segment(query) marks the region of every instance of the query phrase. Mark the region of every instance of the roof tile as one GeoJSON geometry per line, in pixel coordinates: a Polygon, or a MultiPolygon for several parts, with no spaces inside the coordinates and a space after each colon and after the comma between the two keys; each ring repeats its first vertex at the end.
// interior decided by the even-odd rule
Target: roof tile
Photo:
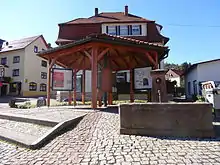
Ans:
{"type": "Polygon", "coordinates": [[[35,40],[39,37],[41,36],[39,34],[38,36],[30,37],[17,40],[12,41],[8,41],[8,46],[4,46],[0,49],[0,53],[6,52],[14,50],[22,49],[29,45],[29,44],[35,40]]]}
{"type": "Polygon", "coordinates": [[[94,16],[87,18],[81,18],[75,19],[71,21],[62,24],[80,24],[87,23],[85,24],[92,23],[105,23],[124,22],[152,22],[152,20],[150,20],[134,15],[130,14],[129,13],[127,17],[124,13],[125,12],[105,12],[98,14],[98,16],[94,16]]]}

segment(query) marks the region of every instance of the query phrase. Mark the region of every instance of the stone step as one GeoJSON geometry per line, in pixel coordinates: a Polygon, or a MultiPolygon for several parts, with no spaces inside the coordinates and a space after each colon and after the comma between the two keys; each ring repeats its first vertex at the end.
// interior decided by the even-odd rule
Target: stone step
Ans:
{"type": "Polygon", "coordinates": [[[58,135],[60,134],[60,132],[70,127],[72,128],[77,125],[80,120],[86,115],[84,114],[85,115],[78,116],[74,118],[69,119],[59,123],[52,127],[36,124],[26,122],[16,121],[4,119],[0,119],[0,138],[7,141],[32,149],[36,149],[41,147],[42,146],[47,143],[58,135]]]}

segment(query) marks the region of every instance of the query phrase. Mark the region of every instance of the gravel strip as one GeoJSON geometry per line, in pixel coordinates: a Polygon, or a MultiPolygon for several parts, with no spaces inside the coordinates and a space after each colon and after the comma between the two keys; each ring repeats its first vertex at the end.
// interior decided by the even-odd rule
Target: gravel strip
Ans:
{"type": "MultiPolygon", "coordinates": [[[[46,108],[35,108],[33,109],[17,109],[0,111],[3,113],[9,113],[23,115],[31,117],[33,116],[34,117],[46,119],[51,120],[57,122],[61,122],[66,120],[69,119],[75,118],[86,114],[90,112],[90,111],[86,111],[82,110],[83,111],[70,109],[64,108],[54,108],[50,109],[46,108]]],[[[91,111],[92,112],[92,109],[91,111]]]]}
{"type": "Polygon", "coordinates": [[[10,120],[0,119],[0,127],[8,129],[13,130],[16,132],[19,132],[31,135],[38,137],[42,136],[44,134],[52,128],[52,127],[45,126],[34,124],[22,122],[12,121],[10,120]]]}

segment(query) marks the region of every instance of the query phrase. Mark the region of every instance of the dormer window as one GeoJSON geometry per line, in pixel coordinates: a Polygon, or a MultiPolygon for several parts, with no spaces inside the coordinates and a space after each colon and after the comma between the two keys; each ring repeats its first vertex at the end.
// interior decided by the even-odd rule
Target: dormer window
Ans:
{"type": "Polygon", "coordinates": [[[127,36],[138,36],[142,35],[142,29],[141,25],[120,25],[116,26],[110,25],[112,26],[106,26],[106,33],[112,35],[127,36]]]}

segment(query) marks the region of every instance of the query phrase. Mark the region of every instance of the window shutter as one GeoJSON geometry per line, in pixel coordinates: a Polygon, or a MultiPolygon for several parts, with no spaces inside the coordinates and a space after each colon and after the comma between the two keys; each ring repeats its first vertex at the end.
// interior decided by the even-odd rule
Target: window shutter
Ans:
{"type": "Polygon", "coordinates": [[[143,26],[139,25],[140,31],[140,35],[142,35],[142,27],[143,26]]]}
{"type": "Polygon", "coordinates": [[[130,31],[129,25],[127,26],[128,30],[128,36],[130,34],[129,30],[130,31]]]}
{"type": "Polygon", "coordinates": [[[106,26],[106,34],[108,34],[108,26],[106,26]]]}
{"type": "Polygon", "coordinates": [[[132,25],[129,25],[129,35],[132,35],[132,25]]]}

